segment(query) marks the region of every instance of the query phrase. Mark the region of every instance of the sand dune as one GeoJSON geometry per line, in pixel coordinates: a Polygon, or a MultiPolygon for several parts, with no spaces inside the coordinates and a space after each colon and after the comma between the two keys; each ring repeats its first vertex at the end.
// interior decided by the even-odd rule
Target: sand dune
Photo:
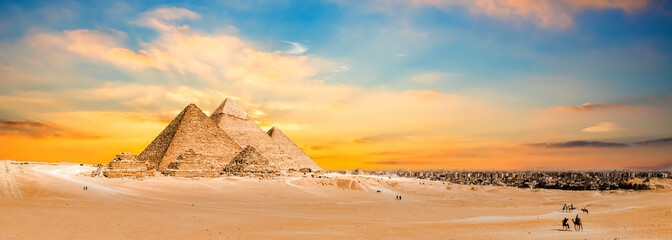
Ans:
{"type": "MultiPolygon", "coordinates": [[[[672,193],[668,189],[638,192],[626,191],[569,191],[521,189],[504,187],[455,185],[415,179],[329,174],[324,178],[289,177],[270,180],[234,177],[199,179],[153,177],[139,180],[90,177],[81,174],[96,170],[91,166],[67,163],[56,164],[36,163],[22,165],[0,160],[0,225],[1,239],[252,239],[256,238],[287,239],[305,238],[312,239],[595,239],[672,239],[672,193]],[[588,206],[591,214],[580,214],[586,226],[584,232],[562,231],[560,224],[563,217],[572,218],[579,212],[567,213],[559,211],[565,202],[571,202],[578,207],[588,206]],[[403,195],[403,201],[395,200],[395,195],[403,195]],[[82,186],[88,186],[88,191],[83,191],[82,186]]],[[[671,186],[669,181],[656,180],[659,185],[671,186]]]]}

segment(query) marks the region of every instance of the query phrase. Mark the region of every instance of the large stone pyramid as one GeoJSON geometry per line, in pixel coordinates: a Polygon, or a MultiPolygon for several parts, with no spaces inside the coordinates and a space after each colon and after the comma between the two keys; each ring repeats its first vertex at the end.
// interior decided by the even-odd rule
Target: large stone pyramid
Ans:
{"type": "Polygon", "coordinates": [[[164,129],[138,157],[139,160],[147,162],[150,169],[161,171],[166,171],[171,162],[178,162],[183,161],[184,156],[189,155],[190,161],[197,161],[213,168],[222,167],[229,163],[242,149],[242,148],[211,120],[194,104],[190,104],[164,129]],[[195,155],[199,159],[190,159],[195,155]]]}
{"type": "Polygon", "coordinates": [[[268,134],[271,138],[274,143],[281,147],[286,154],[290,157],[291,161],[301,166],[301,168],[310,168],[314,170],[321,170],[321,168],[300,148],[279,129],[276,127],[272,127],[268,132],[268,134]]]}
{"type": "Polygon", "coordinates": [[[236,102],[228,98],[211,114],[211,119],[233,139],[242,147],[252,146],[269,161],[271,165],[276,166],[281,169],[298,169],[317,165],[313,161],[311,165],[307,166],[300,162],[294,161],[294,159],[284,151],[282,147],[274,142],[269,135],[260,128],[254,121],[250,119],[245,111],[238,106],[236,102]]]}

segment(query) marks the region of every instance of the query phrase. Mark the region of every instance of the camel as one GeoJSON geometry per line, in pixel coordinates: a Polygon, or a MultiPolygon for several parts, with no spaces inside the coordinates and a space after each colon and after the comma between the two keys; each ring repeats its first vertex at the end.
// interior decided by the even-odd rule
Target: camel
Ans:
{"type": "Polygon", "coordinates": [[[582,212],[587,214],[590,212],[585,208],[580,209],[582,210],[582,212]]]}
{"type": "Polygon", "coordinates": [[[563,230],[568,229],[566,230],[570,230],[570,227],[568,223],[568,219],[566,218],[564,218],[562,222],[562,224],[563,230]]]}
{"type": "Polygon", "coordinates": [[[577,231],[583,231],[583,228],[580,218],[576,218],[578,219],[572,219],[572,221],[574,225],[574,229],[577,231]]]}

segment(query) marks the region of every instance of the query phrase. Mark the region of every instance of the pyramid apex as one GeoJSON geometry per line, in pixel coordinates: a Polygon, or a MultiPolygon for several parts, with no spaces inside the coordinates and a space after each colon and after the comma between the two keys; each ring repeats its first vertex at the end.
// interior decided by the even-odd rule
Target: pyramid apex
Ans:
{"type": "Polygon", "coordinates": [[[274,132],[280,131],[279,130],[276,126],[272,126],[267,132],[268,135],[271,136],[275,133],[274,132]]]}
{"type": "Polygon", "coordinates": [[[272,128],[268,130],[267,134],[272,138],[279,135],[284,135],[284,134],[277,126],[273,126],[272,128]]]}
{"type": "Polygon", "coordinates": [[[232,99],[232,98],[228,97],[219,105],[219,107],[212,112],[211,116],[217,114],[225,114],[239,118],[244,119],[248,119],[247,113],[232,99]]]}

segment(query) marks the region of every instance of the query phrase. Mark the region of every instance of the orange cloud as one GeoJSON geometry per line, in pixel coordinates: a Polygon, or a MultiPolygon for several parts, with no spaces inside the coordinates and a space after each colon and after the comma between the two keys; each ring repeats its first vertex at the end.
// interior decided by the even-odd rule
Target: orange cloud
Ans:
{"type": "Polygon", "coordinates": [[[536,147],[557,148],[575,148],[579,147],[592,148],[617,148],[628,147],[628,145],[623,143],[608,142],[600,141],[588,141],[579,140],[575,141],[561,142],[545,143],[541,143],[523,144],[526,146],[536,147]]]}
{"type": "Polygon", "coordinates": [[[614,103],[586,103],[579,106],[570,106],[568,107],[564,106],[560,106],[557,108],[564,111],[575,112],[584,112],[596,110],[607,109],[627,108],[631,107],[630,105],[614,103]]]}
{"type": "Polygon", "coordinates": [[[64,127],[57,124],[40,122],[39,121],[17,120],[19,121],[11,120],[0,121],[0,135],[9,136],[24,136],[34,138],[44,138],[48,137],[59,138],[86,139],[94,139],[101,138],[100,136],[92,135],[79,132],[75,130],[64,127]]]}
{"type": "Polygon", "coordinates": [[[649,4],[649,0],[412,0],[411,3],[417,6],[432,6],[440,8],[445,8],[457,6],[461,6],[467,8],[473,15],[485,15],[492,18],[504,21],[515,22],[527,22],[532,23],[541,28],[560,29],[564,29],[572,25],[575,14],[588,9],[615,9],[627,12],[631,12],[643,9],[649,4]]]}

